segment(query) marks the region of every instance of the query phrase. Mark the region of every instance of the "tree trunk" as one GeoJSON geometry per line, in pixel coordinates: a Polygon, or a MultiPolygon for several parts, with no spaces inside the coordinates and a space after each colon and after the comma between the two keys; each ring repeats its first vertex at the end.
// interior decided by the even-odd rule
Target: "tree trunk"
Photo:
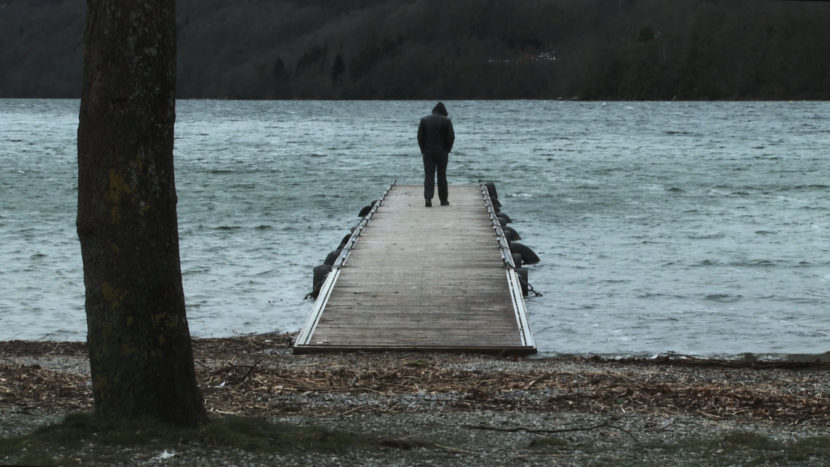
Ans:
{"type": "Polygon", "coordinates": [[[176,71],[175,0],[88,0],[84,47],[84,72],[78,136],[78,202],[77,227],[83,258],[89,352],[96,412],[100,415],[131,418],[152,417],[189,426],[207,418],[195,377],[190,335],[186,315],[180,270],[173,157],[176,71]]]}

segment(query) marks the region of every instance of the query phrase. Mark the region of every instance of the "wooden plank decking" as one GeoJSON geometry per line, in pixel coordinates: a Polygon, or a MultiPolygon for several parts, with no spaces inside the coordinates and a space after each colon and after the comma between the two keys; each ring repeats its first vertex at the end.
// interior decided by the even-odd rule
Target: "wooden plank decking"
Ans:
{"type": "Polygon", "coordinates": [[[407,349],[412,350],[462,350],[519,353],[528,354],[536,351],[528,325],[524,303],[515,273],[504,258],[503,248],[506,244],[487,204],[485,194],[479,186],[450,186],[450,206],[424,207],[423,186],[393,186],[387,192],[336,263],[321,291],[313,311],[295,345],[295,351],[407,349]]]}

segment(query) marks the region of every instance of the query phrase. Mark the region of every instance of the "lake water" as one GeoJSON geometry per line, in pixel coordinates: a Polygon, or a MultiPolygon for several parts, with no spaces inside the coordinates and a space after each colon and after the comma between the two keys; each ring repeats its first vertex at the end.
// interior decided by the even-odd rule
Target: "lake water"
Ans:
{"type": "MultiPolygon", "coordinates": [[[[544,296],[527,299],[532,330],[542,354],[651,354],[672,352],[705,356],[753,353],[818,353],[830,351],[830,102],[655,102],[447,101],[458,141],[450,158],[450,184],[495,181],[503,205],[523,239],[543,260],[530,268],[530,283],[544,296]]],[[[435,103],[418,101],[301,102],[271,101],[179,101],[177,107],[175,156],[183,279],[191,334],[201,337],[300,330],[310,310],[311,272],[357,221],[357,212],[392,183],[422,183],[422,165],[415,138],[418,119],[435,103]]],[[[75,233],[78,100],[0,100],[0,339],[85,340],[81,251],[75,233]]]]}

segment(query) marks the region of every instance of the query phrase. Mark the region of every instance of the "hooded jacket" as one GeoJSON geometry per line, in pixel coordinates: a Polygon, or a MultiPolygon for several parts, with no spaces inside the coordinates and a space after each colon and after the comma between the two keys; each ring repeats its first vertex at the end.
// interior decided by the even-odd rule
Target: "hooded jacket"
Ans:
{"type": "Polygon", "coordinates": [[[455,137],[452,122],[448,117],[448,113],[443,103],[438,103],[433,109],[431,114],[421,119],[418,131],[418,142],[422,154],[443,153],[449,153],[453,146],[455,137]]]}

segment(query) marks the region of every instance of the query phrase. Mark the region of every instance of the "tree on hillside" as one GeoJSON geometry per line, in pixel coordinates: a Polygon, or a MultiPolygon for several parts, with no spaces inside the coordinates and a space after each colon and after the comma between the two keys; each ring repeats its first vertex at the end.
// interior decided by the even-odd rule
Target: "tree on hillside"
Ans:
{"type": "Polygon", "coordinates": [[[96,413],[103,416],[134,418],[151,417],[178,424],[194,425],[207,417],[196,381],[180,270],[173,159],[176,60],[175,0],[88,0],[87,20],[84,38],[84,70],[78,139],[78,198],[77,229],[83,257],[89,353],[96,413]]]}
{"type": "MultiPolygon", "coordinates": [[[[500,98],[671,99],[828,99],[830,89],[830,1],[691,0],[680,2],[661,0],[359,0],[270,0],[235,2],[219,0],[179,1],[177,94],[182,98],[434,98],[500,98]],[[556,60],[533,63],[533,57],[550,56],[556,60]],[[344,68],[336,65],[339,54],[344,68]]],[[[84,1],[31,0],[0,3],[0,97],[77,97],[79,76],[77,60],[84,1]]]]}

